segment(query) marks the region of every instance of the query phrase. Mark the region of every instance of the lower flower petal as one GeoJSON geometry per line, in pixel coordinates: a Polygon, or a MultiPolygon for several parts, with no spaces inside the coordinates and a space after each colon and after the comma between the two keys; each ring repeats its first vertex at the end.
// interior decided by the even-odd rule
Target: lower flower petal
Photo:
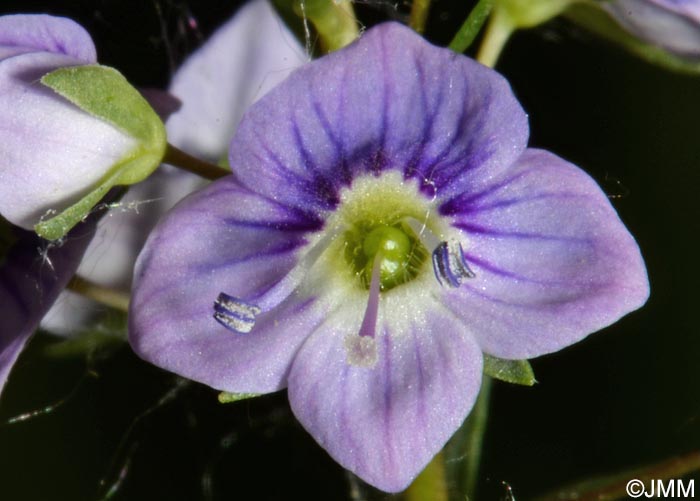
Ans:
{"type": "Polygon", "coordinates": [[[49,244],[30,232],[20,231],[21,235],[8,254],[5,261],[0,268],[0,325],[0,391],[2,390],[11,369],[24,346],[39,325],[39,321],[71,278],[94,231],[93,221],[77,226],[60,244],[49,244]]]}
{"type": "Polygon", "coordinates": [[[499,180],[481,193],[452,203],[442,209],[455,217],[455,224],[468,234],[466,258],[477,277],[465,282],[460,289],[445,291],[444,303],[469,326],[485,352],[504,358],[529,358],[561,349],[610,324],[645,303],[649,292],[647,275],[637,244],[621,222],[605,195],[590,177],[576,167],[547,152],[529,149],[505,178],[499,180]]]}
{"type": "Polygon", "coordinates": [[[298,297],[284,291],[263,307],[252,332],[245,334],[230,332],[213,318],[215,301],[221,292],[253,304],[288,276],[298,263],[297,251],[306,243],[305,237],[309,230],[317,228],[317,222],[239,187],[229,178],[215,183],[183,200],[158,226],[150,236],[137,262],[130,314],[129,336],[132,346],[141,357],[165,369],[225,391],[255,393],[271,392],[285,387],[288,367],[297,348],[323,315],[314,308],[312,299],[298,297]]]}
{"type": "Polygon", "coordinates": [[[481,350],[459,320],[435,304],[432,308],[428,304],[423,319],[413,323],[402,331],[384,322],[378,324],[377,341],[378,360],[373,367],[349,365],[347,361],[346,337],[357,333],[343,312],[336,312],[312,335],[299,351],[289,377],[289,397],[294,413],[307,430],[334,459],[369,483],[385,491],[394,492],[402,490],[415,478],[461,424],[473,405],[480,386],[482,366],[481,350]]]}

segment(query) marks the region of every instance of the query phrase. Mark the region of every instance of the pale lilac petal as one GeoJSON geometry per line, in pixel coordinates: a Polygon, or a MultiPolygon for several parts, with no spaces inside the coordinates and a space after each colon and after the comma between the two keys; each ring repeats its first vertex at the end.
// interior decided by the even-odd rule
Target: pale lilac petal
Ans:
{"type": "Polygon", "coordinates": [[[604,5],[620,24],[632,33],[646,41],[664,48],[681,56],[695,58],[700,58],[700,1],[696,0],[615,0],[604,5]]]}
{"type": "Polygon", "coordinates": [[[94,45],[88,33],[79,25],[70,19],[45,15],[36,15],[19,14],[0,17],[0,60],[13,53],[33,51],[66,55],[78,61],[82,64],[96,63],[96,54],[94,45]]]}
{"type": "MultiPolygon", "coordinates": [[[[215,183],[183,200],[158,226],[150,236],[137,263],[130,315],[130,342],[137,353],[154,364],[222,390],[254,393],[275,391],[286,386],[286,372],[297,347],[324,314],[313,307],[313,301],[293,296],[268,315],[267,306],[259,317],[253,332],[244,335],[231,332],[215,321],[213,305],[221,291],[254,304],[267,292],[287,276],[297,263],[297,251],[306,244],[305,234],[319,228],[319,221],[238,187],[229,178],[215,183]]],[[[274,302],[282,302],[291,290],[274,302]]]]}
{"type": "Polygon", "coordinates": [[[38,326],[42,317],[71,278],[92,235],[94,227],[90,222],[75,228],[61,244],[49,244],[30,232],[17,231],[21,235],[10,251],[0,269],[0,310],[2,321],[0,325],[0,392],[4,386],[13,365],[28,340],[38,326]]]}
{"type": "Polygon", "coordinates": [[[605,195],[590,177],[576,167],[545,151],[528,150],[505,176],[494,180],[490,188],[477,193],[466,194],[458,201],[442,208],[454,218],[454,225],[467,232],[466,258],[477,277],[466,281],[457,290],[445,290],[444,301],[474,334],[485,352],[503,358],[530,358],[561,349],[612,323],[644,303],[650,292],[646,271],[637,245],[620,220],[605,195]]]}
{"type": "Polygon", "coordinates": [[[43,75],[57,68],[79,64],[78,60],[70,57],[43,52],[16,55],[0,62],[0,131],[3,139],[0,143],[0,213],[12,223],[30,230],[49,211],[64,209],[90,192],[112,166],[136,146],[136,140],[106,123],[87,114],[42,85],[39,80],[43,75]]]}
{"type": "Polygon", "coordinates": [[[482,366],[481,350],[462,322],[458,320],[436,304],[426,305],[422,323],[413,324],[400,333],[395,326],[380,322],[377,339],[378,361],[374,368],[348,365],[344,339],[360,326],[361,313],[353,324],[341,315],[333,315],[304,343],[295,360],[289,379],[289,398],[294,413],[306,429],[336,461],[376,487],[391,492],[403,490],[421,471],[460,425],[471,409],[480,386],[482,366]]]}
{"type": "Polygon", "coordinates": [[[172,117],[168,124],[169,139],[171,143],[192,154],[217,162],[225,157],[230,140],[245,110],[255,101],[285,78],[294,69],[307,60],[303,50],[294,36],[286,27],[267,0],[254,0],[241,7],[234,17],[215,32],[208,42],[188,59],[174,77],[170,91],[184,102],[182,109],[172,117]]]}
{"type": "Polygon", "coordinates": [[[320,210],[332,209],[338,203],[338,192],[358,175],[392,169],[402,170],[406,178],[419,178],[426,197],[446,197],[463,190],[462,185],[479,186],[508,167],[525,147],[528,133],[527,119],[505,80],[495,72],[448,50],[430,45],[404,26],[389,23],[366,33],[355,44],[301,68],[251,108],[231,144],[230,163],[239,180],[254,190],[293,205],[320,210]]]}

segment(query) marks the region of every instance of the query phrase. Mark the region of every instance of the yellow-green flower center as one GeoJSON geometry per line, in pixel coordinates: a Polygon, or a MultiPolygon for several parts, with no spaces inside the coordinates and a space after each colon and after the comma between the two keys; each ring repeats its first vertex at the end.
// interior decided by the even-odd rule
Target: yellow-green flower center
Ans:
{"type": "Polygon", "coordinates": [[[304,278],[303,293],[318,295],[321,290],[330,303],[356,303],[363,308],[367,300],[375,259],[379,259],[378,272],[383,301],[404,302],[404,297],[419,297],[430,289],[435,280],[430,258],[432,249],[441,241],[450,239],[454,232],[446,219],[440,216],[434,201],[421,194],[417,181],[404,179],[401,172],[389,171],[377,176],[369,174],[355,179],[352,184],[341,192],[339,206],[328,215],[324,229],[311,240],[308,248],[321,251],[304,278]]]}
{"type": "Polygon", "coordinates": [[[369,288],[373,266],[375,259],[380,259],[379,269],[380,277],[380,289],[385,291],[409,281],[416,277],[421,267],[429,254],[418,238],[407,224],[403,222],[398,222],[393,225],[381,224],[370,226],[359,224],[345,232],[345,258],[365,288],[369,288]]]}

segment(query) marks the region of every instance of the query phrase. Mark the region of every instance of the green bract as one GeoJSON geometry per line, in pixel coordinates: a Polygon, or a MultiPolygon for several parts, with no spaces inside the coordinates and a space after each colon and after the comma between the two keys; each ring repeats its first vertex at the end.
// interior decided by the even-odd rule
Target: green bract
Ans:
{"type": "Polygon", "coordinates": [[[160,118],[136,89],[117,71],[112,68],[98,65],[90,65],[58,69],[44,76],[41,82],[89,114],[112,125],[122,132],[137,140],[138,144],[111,168],[93,189],[79,201],[52,218],[38,223],[35,227],[36,232],[44,238],[54,240],[62,237],[76,224],[81,221],[112,187],[118,185],[130,185],[141,181],[150,175],[160,163],[165,153],[167,142],[165,128],[160,118]]]}
{"type": "Polygon", "coordinates": [[[536,382],[532,368],[527,360],[506,360],[484,354],[484,373],[491,377],[505,382],[527,386],[533,386],[536,382]]]}
{"type": "Polygon", "coordinates": [[[257,397],[261,394],[251,393],[238,393],[220,392],[217,396],[219,403],[226,404],[257,397]]]}

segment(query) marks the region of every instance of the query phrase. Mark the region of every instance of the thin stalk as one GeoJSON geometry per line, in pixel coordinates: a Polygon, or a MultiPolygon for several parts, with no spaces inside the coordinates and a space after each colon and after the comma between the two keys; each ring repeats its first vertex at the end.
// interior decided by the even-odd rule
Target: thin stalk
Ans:
{"type": "Polygon", "coordinates": [[[471,500],[475,499],[479,476],[479,472],[484,439],[489,411],[490,396],[492,384],[492,379],[484,375],[480,392],[470,418],[472,421],[468,435],[469,441],[465,459],[466,465],[466,470],[464,474],[464,494],[471,500]]]}
{"type": "Polygon", "coordinates": [[[309,19],[318,33],[322,49],[327,52],[332,52],[342,48],[354,41],[359,35],[358,23],[351,2],[347,0],[296,0],[294,4],[294,12],[304,20],[309,19]]]}
{"type": "Polygon", "coordinates": [[[476,59],[486,66],[491,67],[495,66],[505,45],[515,30],[515,25],[506,12],[502,9],[496,7],[493,11],[478,53],[476,59]]]}
{"type": "Polygon", "coordinates": [[[447,461],[447,477],[452,490],[451,499],[455,501],[468,499],[474,501],[478,484],[481,458],[485,431],[486,431],[492,381],[490,377],[484,375],[479,395],[475,404],[470,414],[463,424],[446,445],[444,451],[447,461]]]}
{"type": "Polygon", "coordinates": [[[413,0],[411,8],[409,23],[410,27],[420,34],[424,33],[427,20],[430,8],[431,0],[413,0]]]}
{"type": "Polygon", "coordinates": [[[231,172],[217,165],[199,159],[190,155],[170,144],[168,144],[163,162],[176,167],[198,175],[206,179],[215,180],[231,174],[231,172]]]}
{"type": "Polygon", "coordinates": [[[110,307],[124,312],[128,312],[130,296],[126,293],[102,286],[88,280],[76,274],[68,284],[67,289],[94,300],[100,303],[110,307]]]}
{"type": "Polygon", "coordinates": [[[609,476],[589,479],[559,489],[536,499],[540,501],[576,500],[581,501],[596,501],[606,499],[628,499],[627,484],[634,479],[644,483],[648,493],[651,489],[650,483],[660,480],[675,482],[692,473],[700,471],[700,451],[694,451],[687,454],[670,458],[658,463],[627,471],[609,476]]]}
{"type": "Polygon", "coordinates": [[[458,53],[463,53],[469,48],[480,31],[493,8],[494,0],[480,0],[472,10],[450,43],[448,48],[458,53]]]}

